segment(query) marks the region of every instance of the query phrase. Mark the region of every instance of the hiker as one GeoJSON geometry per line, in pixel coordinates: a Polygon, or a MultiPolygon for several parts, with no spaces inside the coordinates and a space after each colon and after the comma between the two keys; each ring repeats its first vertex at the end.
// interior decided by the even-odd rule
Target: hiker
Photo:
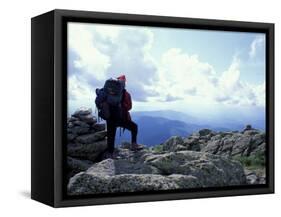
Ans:
{"type": "Polygon", "coordinates": [[[99,111],[99,115],[102,119],[106,120],[107,126],[107,131],[108,157],[113,158],[116,131],[117,127],[121,127],[130,131],[131,133],[131,149],[135,151],[141,149],[141,146],[137,144],[137,139],[138,127],[136,123],[132,121],[129,111],[132,107],[132,103],[130,95],[125,88],[126,83],[126,79],[125,75],[121,75],[116,79],[108,79],[105,83],[104,88],[96,90],[96,104],[99,111]]]}

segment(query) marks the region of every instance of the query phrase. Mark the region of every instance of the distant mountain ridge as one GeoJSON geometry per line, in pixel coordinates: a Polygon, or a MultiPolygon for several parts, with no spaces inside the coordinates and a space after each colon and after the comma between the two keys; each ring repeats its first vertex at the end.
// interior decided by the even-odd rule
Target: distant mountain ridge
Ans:
{"type": "Polygon", "coordinates": [[[255,109],[257,110],[252,111],[247,115],[240,113],[236,111],[230,110],[226,113],[225,111],[219,115],[215,115],[211,113],[206,117],[190,115],[187,113],[171,110],[166,110],[144,111],[131,112],[133,118],[137,118],[141,116],[163,117],[172,120],[176,120],[184,122],[188,124],[194,124],[199,126],[216,130],[241,130],[245,125],[250,124],[254,127],[261,130],[265,130],[265,117],[264,110],[260,109],[255,109]]]}
{"type": "MultiPolygon", "coordinates": [[[[138,136],[138,142],[149,146],[153,146],[162,142],[175,135],[180,136],[187,136],[201,129],[206,128],[216,131],[229,131],[242,130],[246,124],[250,124],[244,119],[246,118],[240,119],[233,117],[224,117],[218,120],[214,120],[216,119],[206,121],[192,116],[185,113],[171,110],[158,110],[154,111],[145,111],[131,112],[132,119],[138,124],[139,131],[138,136]]],[[[126,130],[124,134],[121,134],[121,138],[117,132],[116,139],[116,143],[121,144],[125,140],[130,140],[130,133],[126,130]]],[[[257,120],[249,123],[256,128],[264,130],[264,121],[263,119],[257,120]]]]}
{"type": "MultiPolygon", "coordinates": [[[[157,117],[156,111],[151,114],[148,112],[144,112],[144,114],[140,113],[135,114],[134,112],[132,115],[133,119],[138,125],[138,142],[142,144],[146,144],[148,146],[153,146],[162,142],[175,135],[185,137],[203,128],[209,128],[215,130],[223,131],[227,131],[230,129],[222,128],[212,128],[207,125],[200,125],[191,123],[187,123],[183,121],[177,120],[172,120],[167,118],[161,117],[157,117]],[[156,115],[154,116],[147,116],[149,115],[156,115]]],[[[125,130],[124,134],[121,132],[121,136],[117,132],[116,139],[116,143],[121,145],[122,141],[130,141],[130,136],[131,136],[129,131],[125,130]]]]}

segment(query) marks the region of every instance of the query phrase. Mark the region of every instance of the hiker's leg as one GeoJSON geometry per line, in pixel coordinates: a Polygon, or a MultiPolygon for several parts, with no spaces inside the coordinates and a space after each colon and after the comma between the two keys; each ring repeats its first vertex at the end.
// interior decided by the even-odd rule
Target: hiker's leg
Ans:
{"type": "Polygon", "coordinates": [[[129,130],[130,132],[131,130],[131,142],[133,143],[137,143],[137,137],[138,129],[138,125],[134,122],[130,120],[131,121],[125,121],[122,125],[124,128],[129,130]]]}
{"type": "Polygon", "coordinates": [[[111,153],[115,152],[114,151],[115,136],[116,132],[116,126],[114,121],[110,120],[108,120],[107,123],[107,139],[108,151],[111,153]]]}

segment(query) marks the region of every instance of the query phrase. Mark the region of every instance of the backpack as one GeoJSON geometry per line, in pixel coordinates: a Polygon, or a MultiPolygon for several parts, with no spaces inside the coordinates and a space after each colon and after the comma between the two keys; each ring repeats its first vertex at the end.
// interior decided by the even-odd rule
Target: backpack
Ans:
{"type": "Polygon", "coordinates": [[[121,104],[123,92],[124,87],[124,83],[122,81],[115,79],[113,79],[111,78],[106,81],[103,88],[105,93],[107,97],[106,102],[111,106],[118,106],[121,104]]]}
{"type": "Polygon", "coordinates": [[[105,93],[103,88],[99,89],[97,87],[96,92],[96,97],[95,101],[96,107],[98,110],[98,119],[101,118],[105,120],[108,120],[110,117],[110,112],[108,103],[106,101],[106,93],[105,93]]]}
{"type": "Polygon", "coordinates": [[[98,109],[98,116],[107,121],[110,117],[111,118],[118,120],[122,119],[123,114],[122,109],[121,101],[122,101],[124,86],[125,88],[125,83],[122,81],[115,79],[110,78],[106,81],[103,88],[99,89],[96,89],[96,96],[95,103],[98,109]]]}

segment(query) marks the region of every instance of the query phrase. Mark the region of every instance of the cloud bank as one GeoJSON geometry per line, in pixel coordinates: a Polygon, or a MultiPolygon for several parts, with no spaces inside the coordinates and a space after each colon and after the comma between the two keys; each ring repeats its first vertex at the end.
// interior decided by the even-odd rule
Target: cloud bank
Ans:
{"type": "MultiPolygon", "coordinates": [[[[197,103],[204,102],[219,104],[250,106],[264,106],[265,102],[265,81],[261,84],[252,84],[241,79],[241,62],[238,56],[234,55],[227,69],[222,72],[217,72],[214,66],[206,62],[200,60],[199,54],[191,54],[180,48],[170,48],[161,53],[160,58],[156,58],[152,54],[155,37],[154,33],[150,29],[143,27],[129,27],[108,25],[69,23],[68,28],[68,97],[70,103],[87,105],[93,102],[95,88],[102,87],[106,79],[110,77],[116,77],[121,74],[125,74],[127,78],[127,88],[131,93],[135,102],[165,102],[184,101],[197,103]]],[[[250,58],[254,58],[257,54],[259,48],[264,42],[264,38],[258,37],[252,41],[248,54],[250,58]]]]}

